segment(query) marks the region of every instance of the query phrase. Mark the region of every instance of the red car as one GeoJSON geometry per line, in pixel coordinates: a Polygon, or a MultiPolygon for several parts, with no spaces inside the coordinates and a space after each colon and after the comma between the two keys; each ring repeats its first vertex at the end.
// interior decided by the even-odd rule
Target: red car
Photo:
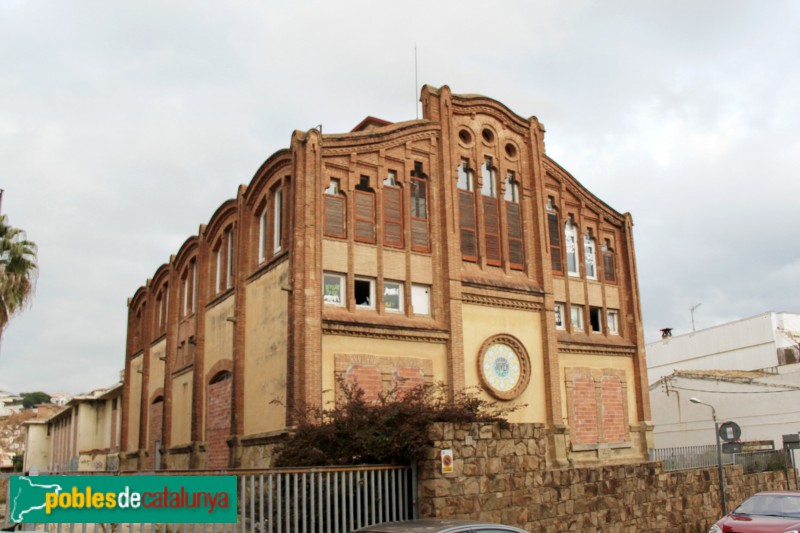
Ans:
{"type": "Polygon", "coordinates": [[[711,526],[708,533],[726,533],[730,532],[743,533],[800,533],[800,492],[790,492],[761,492],[750,497],[730,513],[711,526]]]}

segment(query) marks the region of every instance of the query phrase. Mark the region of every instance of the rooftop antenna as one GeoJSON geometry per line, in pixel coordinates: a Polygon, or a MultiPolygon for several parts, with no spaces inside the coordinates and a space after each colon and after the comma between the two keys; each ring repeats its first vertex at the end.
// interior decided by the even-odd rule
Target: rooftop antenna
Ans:
{"type": "Polygon", "coordinates": [[[417,51],[417,46],[415,42],[414,49],[415,71],[415,88],[414,101],[416,117],[417,121],[419,118],[419,105],[417,100],[418,98],[418,74],[417,51]]]}
{"type": "Polygon", "coordinates": [[[692,329],[693,333],[695,331],[695,327],[694,312],[698,307],[702,305],[702,302],[694,305],[690,307],[691,316],[692,324],[692,329]]]}

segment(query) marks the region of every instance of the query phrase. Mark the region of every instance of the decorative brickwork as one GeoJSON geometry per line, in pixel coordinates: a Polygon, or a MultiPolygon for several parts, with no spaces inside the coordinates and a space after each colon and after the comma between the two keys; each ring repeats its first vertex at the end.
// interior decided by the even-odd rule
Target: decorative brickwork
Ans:
{"type": "MultiPolygon", "coordinates": [[[[155,434],[163,439],[169,465],[237,467],[255,460],[269,460],[271,445],[257,436],[287,431],[301,406],[326,407],[337,378],[362,386],[370,397],[441,380],[452,394],[475,386],[503,401],[512,401],[481,377],[474,361],[485,338],[506,335],[517,337],[529,360],[531,381],[520,387],[518,400],[532,407],[511,414],[516,422],[542,422],[549,428],[547,464],[642,460],[652,438],[631,219],[604,204],[545,153],[545,128],[534,115],[520,116],[490,97],[453,94],[449,87],[422,87],[423,118],[333,134],[314,129],[292,132],[289,146],[274,153],[183,244],[129,300],[120,444],[124,463],[147,469],[155,434]],[[568,319],[577,308],[603,310],[592,332],[568,321],[555,325],[556,302],[568,319]],[[588,234],[595,243],[593,254],[580,245],[566,252],[565,220],[574,225],[579,244],[588,234]],[[222,360],[228,361],[229,383],[211,383],[222,360]],[[605,366],[626,370],[617,382],[603,379],[605,366]],[[611,334],[604,310],[616,310],[619,330],[611,334]],[[159,388],[163,393],[163,413],[151,412],[151,402],[159,388]],[[592,367],[575,380],[568,367],[592,367]]],[[[74,444],[74,434],[58,437],[74,444]]]]}

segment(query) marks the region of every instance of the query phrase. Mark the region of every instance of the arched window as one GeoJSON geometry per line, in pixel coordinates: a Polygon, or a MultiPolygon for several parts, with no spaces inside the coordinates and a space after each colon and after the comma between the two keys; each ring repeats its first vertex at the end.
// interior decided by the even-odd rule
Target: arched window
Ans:
{"type": "Polygon", "coordinates": [[[274,190],[272,197],[273,219],[273,255],[277,253],[282,249],[283,223],[283,188],[280,186],[274,190]]]}
{"type": "Polygon", "coordinates": [[[584,236],[584,256],[586,275],[587,279],[597,279],[596,264],[596,249],[595,242],[591,230],[584,236]]]}
{"type": "Polygon", "coordinates": [[[518,185],[513,172],[509,172],[506,177],[505,188],[506,226],[509,254],[509,263],[512,269],[520,270],[524,269],[524,247],[522,237],[522,218],[518,192],[518,185]]]}
{"type": "Polygon", "coordinates": [[[481,167],[482,175],[481,194],[483,207],[484,221],[484,245],[487,264],[497,266],[502,265],[501,255],[499,213],[499,203],[497,197],[496,172],[492,165],[492,158],[486,157],[481,167]]]}
{"type": "Polygon", "coordinates": [[[369,185],[369,176],[361,176],[360,181],[355,190],[355,233],[354,238],[356,241],[374,244],[376,242],[375,231],[375,192],[369,185]]]}
{"type": "Polygon", "coordinates": [[[554,273],[563,275],[562,250],[562,242],[559,218],[554,199],[551,195],[546,206],[548,225],[548,231],[551,260],[551,268],[554,273]]]}
{"type": "Polygon", "coordinates": [[[459,204],[460,235],[462,259],[469,261],[477,261],[478,257],[477,240],[477,229],[473,188],[473,175],[467,159],[462,159],[458,169],[458,179],[457,184],[459,196],[458,200],[459,204]]]}
{"type": "Polygon", "coordinates": [[[605,281],[614,283],[616,282],[615,263],[615,256],[609,239],[605,239],[605,243],[602,248],[604,277],[605,281]]]}
{"type": "Polygon", "coordinates": [[[571,215],[567,221],[565,227],[565,243],[567,262],[567,271],[569,275],[575,276],[579,276],[578,261],[577,234],[577,228],[574,224],[571,215]]]}
{"type": "Polygon", "coordinates": [[[403,218],[403,202],[402,191],[397,180],[397,173],[393,170],[389,170],[386,178],[383,182],[383,241],[385,246],[403,247],[404,243],[403,218]]]}
{"type": "Polygon", "coordinates": [[[412,250],[426,252],[430,252],[429,230],[428,189],[428,177],[423,170],[423,166],[421,162],[415,162],[414,169],[411,173],[411,179],[410,196],[411,203],[410,207],[411,213],[411,244],[412,250]]]}
{"type": "Polygon", "coordinates": [[[260,264],[266,261],[267,254],[268,210],[266,201],[265,200],[258,214],[258,263],[260,264]]]}
{"type": "Polygon", "coordinates": [[[182,296],[181,317],[185,317],[191,315],[195,311],[196,288],[196,264],[195,259],[192,259],[184,270],[182,276],[182,296]]]}
{"type": "Polygon", "coordinates": [[[216,258],[215,265],[215,293],[217,294],[232,288],[233,284],[233,266],[234,256],[233,227],[229,226],[218,240],[214,249],[216,258]]]}

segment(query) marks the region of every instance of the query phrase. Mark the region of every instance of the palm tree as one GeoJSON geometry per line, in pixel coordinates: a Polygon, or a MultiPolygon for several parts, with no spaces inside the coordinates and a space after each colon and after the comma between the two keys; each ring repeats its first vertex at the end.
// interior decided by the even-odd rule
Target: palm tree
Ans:
{"type": "Polygon", "coordinates": [[[5,215],[0,215],[0,335],[14,314],[24,309],[29,302],[34,292],[36,275],[38,271],[36,260],[37,247],[34,243],[28,240],[24,231],[10,226],[5,215]]]}

